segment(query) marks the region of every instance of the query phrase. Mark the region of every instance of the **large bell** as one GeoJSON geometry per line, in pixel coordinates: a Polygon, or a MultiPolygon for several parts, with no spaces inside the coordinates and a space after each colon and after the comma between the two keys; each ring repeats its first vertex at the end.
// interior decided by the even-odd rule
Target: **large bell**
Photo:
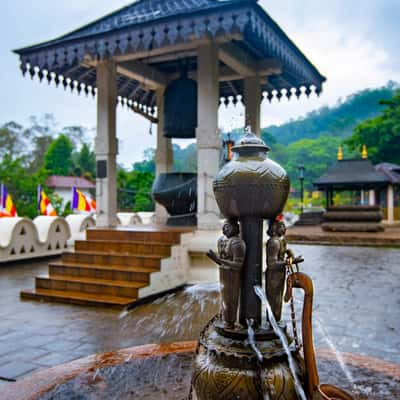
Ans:
{"type": "Polygon", "coordinates": [[[196,129],[198,124],[197,113],[197,82],[188,78],[186,70],[183,70],[180,78],[171,82],[166,88],[164,102],[164,136],[170,138],[177,138],[190,139],[196,137],[196,129]]]}

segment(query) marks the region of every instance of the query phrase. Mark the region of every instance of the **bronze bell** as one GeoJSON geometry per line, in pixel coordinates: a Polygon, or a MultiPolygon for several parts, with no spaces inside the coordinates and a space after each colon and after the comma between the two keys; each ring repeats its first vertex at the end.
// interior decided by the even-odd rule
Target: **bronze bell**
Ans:
{"type": "Polygon", "coordinates": [[[190,139],[196,137],[196,130],[198,123],[197,111],[198,95],[197,82],[188,78],[187,71],[185,67],[181,72],[181,77],[171,82],[167,87],[165,91],[164,104],[164,136],[170,138],[190,139]]]}

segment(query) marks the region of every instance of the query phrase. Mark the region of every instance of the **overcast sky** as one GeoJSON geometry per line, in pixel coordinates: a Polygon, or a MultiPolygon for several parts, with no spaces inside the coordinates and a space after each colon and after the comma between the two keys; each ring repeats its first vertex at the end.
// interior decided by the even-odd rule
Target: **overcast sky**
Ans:
{"type": "MultiPolygon", "coordinates": [[[[274,19],[279,23],[289,36],[328,79],[320,98],[285,101],[262,104],[262,125],[281,123],[327,104],[335,104],[337,100],[363,88],[382,86],[389,80],[400,81],[400,0],[331,0],[327,1],[313,0],[261,0],[260,2],[274,19]]],[[[94,127],[96,123],[95,101],[48,85],[22,77],[17,56],[11,53],[12,49],[47,40],[68,32],[131,2],[126,0],[39,0],[17,0],[9,1],[1,0],[0,5],[2,20],[0,27],[0,125],[11,120],[26,124],[30,116],[53,113],[60,126],[79,125],[94,127]]],[[[153,137],[149,135],[149,122],[135,113],[118,108],[118,134],[120,141],[119,162],[129,165],[136,160],[140,160],[144,149],[155,146],[155,127],[153,137]]],[[[241,126],[244,112],[238,107],[220,111],[220,125],[225,129],[241,126]]]]}

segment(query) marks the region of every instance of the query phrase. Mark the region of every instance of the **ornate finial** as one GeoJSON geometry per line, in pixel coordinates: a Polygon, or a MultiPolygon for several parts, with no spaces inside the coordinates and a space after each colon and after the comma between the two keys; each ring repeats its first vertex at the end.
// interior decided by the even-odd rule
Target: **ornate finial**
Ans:
{"type": "Polygon", "coordinates": [[[250,134],[252,133],[252,129],[250,125],[247,125],[245,128],[245,132],[246,134],[250,134]]]}
{"type": "Polygon", "coordinates": [[[339,145],[337,157],[338,161],[342,161],[343,159],[343,152],[342,147],[343,146],[339,145]]]}
{"type": "Polygon", "coordinates": [[[362,148],[362,159],[368,159],[368,155],[367,146],[364,144],[362,148]]]}

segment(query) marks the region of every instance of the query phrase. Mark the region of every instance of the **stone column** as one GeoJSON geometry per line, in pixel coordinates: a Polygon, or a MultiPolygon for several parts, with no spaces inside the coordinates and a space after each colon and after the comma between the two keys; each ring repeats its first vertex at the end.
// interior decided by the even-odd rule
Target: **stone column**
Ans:
{"type": "MultiPolygon", "coordinates": [[[[172,139],[164,137],[164,88],[159,88],[156,93],[157,97],[157,112],[158,116],[157,135],[157,145],[155,157],[156,176],[162,173],[168,173],[173,171],[173,160],[172,139]]],[[[156,203],[154,222],[158,224],[165,224],[168,218],[168,214],[165,208],[161,204],[156,203]]]]}
{"type": "Polygon", "coordinates": [[[198,49],[198,127],[196,131],[197,140],[198,158],[198,228],[202,230],[209,230],[220,229],[220,213],[214,197],[212,186],[213,180],[219,170],[219,165],[221,142],[218,132],[218,108],[219,92],[218,69],[219,63],[218,50],[217,45],[211,42],[201,45],[198,49]]]}
{"type": "Polygon", "coordinates": [[[245,126],[250,126],[253,133],[260,137],[261,134],[261,95],[262,97],[260,79],[258,76],[252,76],[244,79],[244,93],[245,115],[245,126]]]}
{"type": "Polygon", "coordinates": [[[95,141],[95,148],[97,164],[96,198],[97,206],[97,214],[96,225],[100,227],[113,227],[117,225],[117,197],[116,174],[116,159],[118,151],[118,142],[116,136],[116,105],[117,91],[116,68],[115,63],[111,60],[99,61],[97,68],[97,135],[95,141]]]}
{"type": "Polygon", "coordinates": [[[389,184],[388,186],[387,193],[387,204],[388,218],[388,222],[389,224],[393,224],[394,222],[394,190],[393,186],[389,184]]]}
{"type": "Polygon", "coordinates": [[[374,206],[376,202],[375,191],[376,190],[371,189],[369,192],[369,204],[370,206],[374,206]]]}

